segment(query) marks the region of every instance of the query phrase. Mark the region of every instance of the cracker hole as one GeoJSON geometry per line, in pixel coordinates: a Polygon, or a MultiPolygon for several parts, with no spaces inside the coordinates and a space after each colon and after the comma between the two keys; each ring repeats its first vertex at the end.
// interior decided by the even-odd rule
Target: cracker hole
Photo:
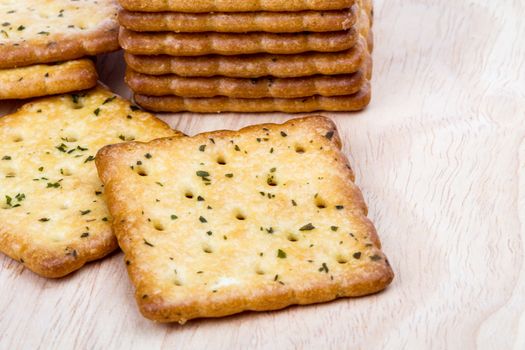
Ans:
{"type": "Polygon", "coordinates": [[[21,136],[16,136],[14,137],[13,138],[13,142],[18,143],[18,142],[22,142],[23,141],[23,137],[21,136]]]}
{"type": "Polygon", "coordinates": [[[326,202],[321,198],[317,197],[316,199],[315,197],[315,204],[317,207],[317,208],[321,209],[325,209],[327,206],[326,202]]]}
{"type": "Polygon", "coordinates": [[[213,253],[213,249],[210,245],[206,244],[205,243],[202,247],[203,252],[207,254],[209,254],[213,253]]]}
{"type": "Polygon", "coordinates": [[[177,286],[183,286],[183,284],[180,280],[176,279],[175,281],[174,279],[174,285],[177,286]]]}
{"type": "Polygon", "coordinates": [[[158,221],[154,221],[153,224],[153,228],[154,226],[155,230],[160,231],[164,231],[165,229],[164,225],[160,222],[158,221]]]}
{"type": "Polygon", "coordinates": [[[186,191],[185,193],[185,197],[188,199],[192,199],[194,198],[194,194],[190,191],[186,191]]]}
{"type": "Polygon", "coordinates": [[[278,185],[278,183],[276,179],[274,178],[276,177],[269,177],[267,180],[267,184],[272,187],[274,187],[278,185]]]}
{"type": "Polygon", "coordinates": [[[302,154],[306,152],[305,148],[303,146],[297,145],[295,147],[295,151],[300,154],[302,154]]]}
{"type": "Polygon", "coordinates": [[[349,259],[342,255],[338,255],[336,258],[336,261],[340,264],[344,264],[348,263],[349,259]]]}
{"type": "Polygon", "coordinates": [[[258,275],[265,275],[265,271],[262,268],[258,267],[255,269],[255,273],[258,275]]]}
{"type": "Polygon", "coordinates": [[[217,163],[220,165],[226,165],[227,163],[224,157],[222,156],[218,156],[217,159],[217,163]]]}
{"type": "Polygon", "coordinates": [[[62,168],[61,170],[60,168],[60,173],[64,176],[69,176],[73,175],[73,174],[71,170],[66,168],[62,168]]]}
{"type": "Polygon", "coordinates": [[[8,178],[15,178],[16,176],[16,172],[13,170],[7,170],[6,174],[5,172],[5,177],[8,178]]]}
{"type": "Polygon", "coordinates": [[[76,142],[78,141],[77,137],[71,136],[65,136],[67,137],[62,137],[62,141],[63,140],[66,142],[71,143],[76,142]]]}
{"type": "Polygon", "coordinates": [[[246,220],[246,216],[241,212],[237,212],[235,216],[237,220],[243,221],[246,220]]]}
{"type": "Polygon", "coordinates": [[[138,175],[143,177],[148,176],[148,174],[146,170],[142,167],[140,166],[136,166],[134,169],[135,171],[138,175]]]}
{"type": "Polygon", "coordinates": [[[293,233],[289,233],[287,236],[287,239],[291,242],[295,242],[299,241],[299,237],[298,235],[293,233]]]}

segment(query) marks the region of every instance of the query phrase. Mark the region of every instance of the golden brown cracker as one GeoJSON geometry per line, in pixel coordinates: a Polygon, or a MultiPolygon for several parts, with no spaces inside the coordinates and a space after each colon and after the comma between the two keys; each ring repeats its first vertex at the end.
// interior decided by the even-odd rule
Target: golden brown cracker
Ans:
{"type": "Polygon", "coordinates": [[[323,116],[292,120],[282,125],[269,124],[257,125],[237,131],[218,131],[187,138],[167,138],[145,143],[132,143],[107,147],[98,153],[96,163],[101,178],[105,185],[110,211],[114,218],[114,229],[124,253],[129,275],[136,290],[136,300],[144,316],[159,322],[185,322],[193,318],[225,316],[247,310],[261,311],[280,309],[293,304],[307,304],[330,301],[336,298],[362,296],[383,290],[393,280],[393,272],[383,252],[375,228],[366,216],[367,209],[347,159],[341,151],[341,143],[333,122],[323,116]]]}
{"type": "Polygon", "coordinates": [[[182,112],[186,111],[200,113],[240,112],[244,113],[267,112],[304,113],[318,111],[346,111],[348,112],[362,110],[369,104],[371,97],[371,92],[370,83],[366,82],[362,87],[361,90],[354,94],[345,96],[334,96],[330,97],[318,96],[285,99],[281,98],[244,99],[223,97],[201,98],[187,98],[175,96],[148,96],[137,94],[134,95],[135,101],[145,109],[157,112],[182,112]]]}
{"type": "Polygon", "coordinates": [[[98,87],[81,93],[42,98],[23,106],[15,113],[0,118],[0,211],[0,251],[23,264],[37,274],[52,278],[62,277],[78,269],[87,262],[101,258],[117,248],[117,243],[110,226],[111,218],[106,207],[104,189],[97,175],[94,162],[96,152],[105,145],[134,140],[144,141],[177,134],[167,125],[150,114],[144,112],[102,87],[98,87]]]}
{"type": "Polygon", "coordinates": [[[152,96],[175,95],[183,97],[209,97],[224,96],[236,98],[263,98],[267,97],[280,98],[295,98],[315,95],[328,96],[350,95],[359,91],[369,78],[371,60],[369,57],[359,71],[351,74],[328,76],[318,75],[299,78],[281,78],[267,77],[250,79],[242,78],[232,78],[216,76],[208,78],[184,77],[173,75],[154,76],[141,74],[128,69],[126,73],[126,82],[135,93],[152,96]]]}
{"type": "Polygon", "coordinates": [[[316,11],[290,12],[205,13],[160,12],[156,13],[121,11],[119,15],[119,21],[122,26],[130,30],[140,32],[213,32],[236,33],[259,32],[289,33],[308,32],[324,32],[348,30],[356,23],[360,8],[355,4],[352,8],[343,10],[322,12],[316,11]]]}
{"type": "Polygon", "coordinates": [[[77,1],[63,0],[48,1],[34,0],[19,1],[15,0],[5,0],[0,3],[0,68],[10,68],[52,62],[64,61],[116,50],[119,48],[118,41],[118,24],[117,19],[118,5],[116,0],[81,0],[77,1]]]}
{"type": "Polygon", "coordinates": [[[292,12],[310,10],[318,11],[337,10],[351,7],[357,1],[353,0],[269,0],[247,1],[217,0],[150,0],[146,1],[142,0],[118,0],[123,8],[132,11],[157,12],[165,11],[174,12],[202,13],[213,12],[240,12],[279,11],[292,12]]]}
{"type": "Polygon", "coordinates": [[[196,57],[179,57],[163,55],[157,56],[142,56],[125,53],[124,57],[128,66],[135,71],[145,74],[154,75],[174,74],[186,77],[204,77],[221,76],[245,78],[257,78],[267,76],[272,76],[281,78],[310,76],[318,74],[329,75],[354,73],[358,70],[366,56],[366,42],[361,38],[356,45],[349,50],[333,53],[323,53],[313,52],[291,55],[281,55],[263,54],[228,56],[212,55],[196,57]]]}
{"type": "Polygon", "coordinates": [[[88,59],[81,59],[54,64],[43,64],[18,68],[6,69],[0,69],[0,100],[9,99],[20,99],[65,93],[88,89],[96,85],[98,77],[94,63],[88,59]]]}
{"type": "Polygon", "coordinates": [[[347,31],[316,33],[279,34],[262,32],[241,34],[221,33],[179,33],[163,32],[159,33],[133,32],[121,27],[119,41],[123,49],[132,54],[141,55],[199,56],[213,54],[230,56],[234,55],[262,53],[283,54],[296,54],[310,51],[323,52],[336,52],[350,49],[356,44],[360,36],[358,29],[354,28],[347,31]]]}

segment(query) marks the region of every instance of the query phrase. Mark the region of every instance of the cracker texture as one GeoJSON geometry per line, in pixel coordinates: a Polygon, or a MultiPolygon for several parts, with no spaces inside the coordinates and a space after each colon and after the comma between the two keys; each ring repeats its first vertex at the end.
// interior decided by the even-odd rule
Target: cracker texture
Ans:
{"type": "Polygon", "coordinates": [[[370,103],[371,97],[371,89],[370,82],[367,81],[358,92],[351,95],[339,96],[321,96],[317,95],[309,97],[299,98],[236,98],[222,97],[196,98],[173,96],[151,96],[136,94],[134,96],[135,102],[145,109],[157,112],[181,112],[210,113],[233,112],[243,113],[268,112],[303,113],[319,111],[344,111],[349,112],[362,110],[370,103]]]}
{"type": "Polygon", "coordinates": [[[119,7],[116,0],[80,0],[76,1],[64,0],[45,1],[37,0],[2,0],[0,4],[0,15],[2,19],[0,25],[0,68],[11,68],[36,64],[70,60],[92,55],[118,50],[118,28],[117,15],[119,7]]]}
{"type": "Polygon", "coordinates": [[[174,74],[187,77],[204,77],[221,76],[243,78],[257,78],[267,76],[273,76],[279,78],[301,77],[319,74],[327,75],[346,74],[357,72],[362,64],[366,54],[366,42],[361,38],[351,49],[340,52],[328,53],[311,52],[292,55],[283,55],[261,54],[230,56],[212,55],[192,57],[160,55],[156,56],[146,56],[134,55],[126,52],[124,57],[128,66],[136,72],[152,75],[174,74]]]}
{"type": "Polygon", "coordinates": [[[78,269],[87,262],[101,258],[117,248],[117,241],[111,230],[111,219],[105,203],[104,187],[98,178],[94,162],[96,152],[105,145],[137,139],[145,141],[164,136],[177,135],[167,125],[150,114],[143,112],[101,86],[91,90],[75,94],[43,98],[23,106],[15,113],[0,118],[0,230],[0,251],[23,264],[39,275],[51,278],[62,277],[78,269]]]}
{"type": "Polygon", "coordinates": [[[358,92],[371,76],[371,60],[369,57],[358,72],[345,75],[325,76],[319,75],[300,78],[278,78],[268,77],[257,79],[229,78],[225,77],[197,78],[180,77],[175,75],[153,76],[140,74],[128,69],[126,73],[126,82],[135,93],[153,96],[174,95],[186,97],[207,97],[224,96],[238,98],[264,98],[268,97],[279,98],[291,98],[306,97],[315,95],[330,96],[350,95],[358,92]]]}
{"type": "Polygon", "coordinates": [[[353,0],[267,0],[245,1],[219,0],[151,0],[147,1],[139,0],[118,0],[123,8],[132,11],[157,12],[162,11],[185,12],[193,13],[210,12],[246,12],[269,11],[297,11],[312,10],[316,11],[327,10],[337,10],[351,7],[357,1],[353,0]]]}
{"type": "Polygon", "coordinates": [[[280,309],[293,304],[308,304],[328,301],[340,297],[362,296],[383,290],[393,280],[393,272],[384,254],[374,226],[367,217],[367,209],[360,191],[354,183],[354,176],[347,159],[341,151],[341,142],[333,122],[323,116],[292,120],[282,125],[269,124],[252,126],[238,131],[218,131],[187,138],[165,138],[146,143],[132,143],[106,147],[99,151],[96,161],[100,177],[105,185],[109,208],[114,218],[114,229],[124,253],[129,274],[136,291],[137,302],[144,317],[161,322],[183,322],[195,318],[224,316],[248,310],[260,311],[280,309]]]}
{"type": "Polygon", "coordinates": [[[296,54],[310,51],[323,52],[336,52],[350,49],[356,44],[359,38],[359,30],[354,27],[346,31],[342,31],[319,33],[312,33],[280,34],[259,32],[242,34],[234,33],[208,33],[204,36],[200,33],[180,33],[164,32],[158,33],[134,32],[121,27],[119,37],[119,42],[123,49],[132,54],[141,55],[198,56],[216,54],[228,56],[244,54],[266,53],[279,54],[296,54]]]}
{"type": "Polygon", "coordinates": [[[0,69],[0,100],[7,99],[20,99],[65,93],[88,89],[94,87],[97,83],[98,75],[94,63],[88,59],[81,59],[55,64],[43,64],[18,68],[6,69],[0,69]]]}
{"type": "Polygon", "coordinates": [[[171,31],[176,32],[216,32],[235,33],[258,32],[288,33],[309,32],[324,32],[348,30],[356,23],[359,7],[355,5],[351,8],[343,10],[322,12],[316,11],[292,12],[263,12],[233,13],[195,13],[163,12],[153,13],[120,11],[119,16],[119,23],[124,27],[132,31],[147,32],[171,31]]]}

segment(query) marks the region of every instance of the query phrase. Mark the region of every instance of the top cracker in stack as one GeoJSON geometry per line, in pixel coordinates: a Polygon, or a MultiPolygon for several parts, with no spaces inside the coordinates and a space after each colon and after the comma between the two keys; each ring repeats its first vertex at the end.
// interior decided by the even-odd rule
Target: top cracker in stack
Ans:
{"type": "Polygon", "coordinates": [[[93,61],[82,58],[116,50],[119,46],[117,38],[118,26],[116,19],[118,8],[117,0],[82,0],[78,1],[62,0],[49,1],[29,0],[21,2],[14,0],[0,0],[0,99],[23,98],[69,92],[93,87],[98,79],[93,61]]]}
{"type": "Polygon", "coordinates": [[[191,111],[207,113],[231,111],[236,112],[263,112],[280,111],[294,113],[319,110],[340,111],[353,111],[363,109],[370,101],[370,91],[372,35],[370,29],[372,21],[372,8],[370,0],[298,1],[270,0],[266,1],[234,2],[224,0],[206,1],[157,1],[119,0],[124,9],[119,16],[121,46],[125,49],[128,66],[126,81],[135,93],[136,102],[147,109],[165,112],[191,111]]]}

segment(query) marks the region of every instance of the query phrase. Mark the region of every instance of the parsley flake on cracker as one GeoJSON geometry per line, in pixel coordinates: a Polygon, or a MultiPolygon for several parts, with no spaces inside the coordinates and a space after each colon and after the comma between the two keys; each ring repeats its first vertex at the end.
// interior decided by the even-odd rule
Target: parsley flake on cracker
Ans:
{"type": "Polygon", "coordinates": [[[105,203],[104,187],[98,178],[94,161],[97,151],[105,145],[134,140],[148,140],[177,134],[151,114],[144,112],[100,86],[89,91],[40,99],[22,106],[17,112],[0,118],[0,211],[0,251],[23,264],[31,270],[42,276],[53,278],[62,277],[78,269],[87,262],[101,258],[117,248],[117,242],[111,230],[111,219],[105,203]]]}
{"type": "Polygon", "coordinates": [[[141,311],[145,317],[161,322],[185,322],[193,318],[226,316],[247,310],[262,311],[280,309],[293,304],[307,304],[329,301],[339,297],[361,296],[381,291],[392,281],[393,273],[381,247],[375,228],[367,217],[367,209],[360,191],[354,183],[354,176],[341,149],[340,139],[333,123],[323,116],[291,120],[283,125],[269,124],[252,126],[238,131],[217,131],[186,138],[166,138],[144,143],[135,142],[105,147],[97,155],[96,162],[100,177],[105,185],[109,209],[114,218],[114,230],[125,256],[128,271],[136,290],[136,298],[141,311]]]}

